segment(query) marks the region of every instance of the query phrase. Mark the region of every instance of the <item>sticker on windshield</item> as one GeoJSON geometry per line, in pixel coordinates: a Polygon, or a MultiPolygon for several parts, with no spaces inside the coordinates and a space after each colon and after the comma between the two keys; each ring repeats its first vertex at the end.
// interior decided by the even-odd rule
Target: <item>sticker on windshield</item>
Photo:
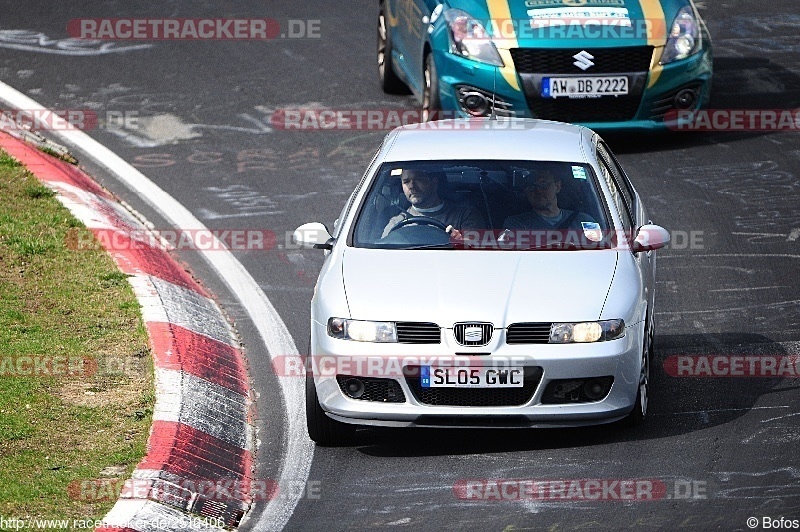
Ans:
{"type": "Polygon", "coordinates": [[[600,6],[604,7],[613,6],[625,6],[625,0],[526,0],[525,5],[529,7],[569,6],[600,6]]]}
{"type": "Polygon", "coordinates": [[[537,8],[527,10],[531,26],[533,29],[557,25],[602,25],[631,26],[631,21],[628,9],[621,7],[556,7],[554,8],[537,8]]]}
{"type": "Polygon", "coordinates": [[[391,170],[391,176],[396,176],[401,175],[403,170],[399,168],[397,168],[391,170]]]}
{"type": "Polygon", "coordinates": [[[602,240],[602,233],[599,224],[595,222],[581,222],[584,234],[586,238],[594,242],[598,242],[602,240]]]}
{"type": "Polygon", "coordinates": [[[574,178],[577,179],[585,179],[587,178],[585,168],[581,166],[572,166],[572,173],[574,178]]]}

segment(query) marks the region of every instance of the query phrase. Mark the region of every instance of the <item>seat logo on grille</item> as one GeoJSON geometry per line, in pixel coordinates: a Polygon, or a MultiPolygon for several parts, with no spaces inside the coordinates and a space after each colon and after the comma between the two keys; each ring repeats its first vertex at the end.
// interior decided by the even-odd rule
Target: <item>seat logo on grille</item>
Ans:
{"type": "Polygon", "coordinates": [[[485,345],[491,340],[493,333],[493,327],[491,323],[478,322],[454,323],[453,333],[456,341],[461,345],[466,345],[470,346],[485,345]]]}
{"type": "Polygon", "coordinates": [[[572,64],[584,71],[595,65],[594,61],[593,63],[594,56],[588,52],[584,50],[572,56],[576,61],[572,64]]]}
{"type": "Polygon", "coordinates": [[[465,341],[472,342],[479,342],[483,341],[483,332],[481,327],[466,327],[464,330],[464,337],[465,341]]]}

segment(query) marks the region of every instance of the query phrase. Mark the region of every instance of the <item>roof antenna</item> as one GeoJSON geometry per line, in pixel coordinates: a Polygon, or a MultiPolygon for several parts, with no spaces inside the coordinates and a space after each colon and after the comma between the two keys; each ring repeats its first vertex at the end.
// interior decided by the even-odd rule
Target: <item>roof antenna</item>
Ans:
{"type": "Polygon", "coordinates": [[[491,109],[490,120],[496,120],[497,118],[495,111],[496,87],[496,82],[497,66],[495,66],[493,72],[493,85],[491,105],[491,109]]]}

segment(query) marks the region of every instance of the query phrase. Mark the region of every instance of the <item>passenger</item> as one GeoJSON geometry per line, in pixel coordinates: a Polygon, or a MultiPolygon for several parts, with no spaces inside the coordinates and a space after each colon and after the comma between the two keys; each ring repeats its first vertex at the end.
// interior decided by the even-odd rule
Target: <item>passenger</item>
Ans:
{"type": "Polygon", "coordinates": [[[403,170],[400,178],[404,194],[411,205],[406,211],[407,215],[399,214],[391,218],[384,229],[382,237],[386,237],[394,226],[410,216],[421,216],[431,218],[440,222],[450,228],[449,232],[451,239],[458,240],[463,239],[460,229],[480,229],[486,227],[483,217],[479,211],[473,207],[459,205],[450,201],[441,199],[438,193],[439,180],[437,176],[420,170],[403,170]]]}
{"type": "Polygon", "coordinates": [[[509,217],[503,223],[504,229],[512,230],[572,230],[581,231],[585,229],[589,223],[592,227],[597,227],[596,221],[588,214],[560,208],[558,204],[558,195],[562,187],[562,181],[551,172],[545,170],[534,175],[523,189],[533,210],[509,217]]]}

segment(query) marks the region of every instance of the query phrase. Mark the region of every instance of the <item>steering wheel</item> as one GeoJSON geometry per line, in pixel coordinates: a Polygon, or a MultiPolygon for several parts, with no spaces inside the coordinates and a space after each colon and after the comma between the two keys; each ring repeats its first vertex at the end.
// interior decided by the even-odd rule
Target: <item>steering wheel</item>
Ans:
{"type": "Polygon", "coordinates": [[[421,225],[425,225],[435,227],[447,233],[447,226],[438,220],[424,216],[411,216],[411,217],[401,220],[389,229],[389,233],[406,226],[414,224],[421,225]]]}

